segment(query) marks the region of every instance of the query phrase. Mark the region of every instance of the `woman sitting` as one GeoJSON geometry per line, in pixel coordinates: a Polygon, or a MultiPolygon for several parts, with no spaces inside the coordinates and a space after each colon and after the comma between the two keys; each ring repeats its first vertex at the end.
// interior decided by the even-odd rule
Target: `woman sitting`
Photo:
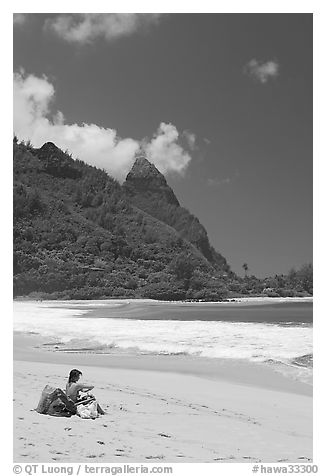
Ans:
{"type": "MultiPolygon", "coordinates": [[[[70,371],[68,382],[66,386],[66,393],[67,397],[71,400],[78,406],[78,404],[86,404],[91,402],[95,400],[95,397],[90,395],[82,396],[81,397],[80,392],[88,392],[94,388],[94,386],[79,382],[78,382],[82,374],[82,372],[76,369],[70,371]]],[[[97,412],[102,415],[106,414],[97,402],[97,412]]]]}

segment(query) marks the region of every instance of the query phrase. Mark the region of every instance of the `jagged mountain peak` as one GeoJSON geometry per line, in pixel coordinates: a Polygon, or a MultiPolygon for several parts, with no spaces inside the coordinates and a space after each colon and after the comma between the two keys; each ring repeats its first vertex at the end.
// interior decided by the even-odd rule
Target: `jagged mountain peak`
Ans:
{"type": "Polygon", "coordinates": [[[156,168],[154,164],[149,161],[145,155],[139,155],[136,159],[131,170],[130,171],[128,175],[130,176],[144,178],[158,177],[162,177],[164,180],[164,182],[166,182],[165,178],[161,172],[156,168]]]}
{"type": "Polygon", "coordinates": [[[127,176],[123,187],[127,196],[135,206],[157,219],[172,227],[179,233],[181,237],[194,245],[211,264],[228,272],[229,267],[224,257],[215,251],[213,247],[211,246],[205,229],[198,219],[187,210],[181,206],[172,189],[168,184],[163,174],[146,158],[145,154],[139,153],[131,170],[127,176]]]}
{"type": "Polygon", "coordinates": [[[57,154],[63,155],[63,151],[56,146],[53,142],[47,142],[43,144],[43,146],[39,149],[38,149],[42,154],[46,154],[50,155],[57,154]]]}
{"type": "Polygon", "coordinates": [[[142,154],[137,156],[133,166],[127,176],[123,186],[131,198],[139,194],[154,194],[159,197],[164,198],[167,203],[173,204],[179,206],[179,203],[173,191],[169,186],[163,174],[156,168],[154,164],[149,161],[145,155],[142,154]]]}
{"type": "Polygon", "coordinates": [[[72,159],[64,152],[52,142],[46,142],[40,148],[36,149],[35,150],[36,155],[42,160],[48,160],[52,158],[55,158],[59,160],[65,160],[70,159],[72,162],[72,159]]]}

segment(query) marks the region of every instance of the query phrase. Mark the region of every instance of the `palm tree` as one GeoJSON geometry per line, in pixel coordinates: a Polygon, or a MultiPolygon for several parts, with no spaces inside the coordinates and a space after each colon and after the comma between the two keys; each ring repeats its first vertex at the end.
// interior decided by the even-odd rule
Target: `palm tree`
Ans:
{"type": "Polygon", "coordinates": [[[248,265],[249,264],[245,263],[242,265],[243,270],[244,268],[245,276],[247,276],[248,271],[249,267],[248,269],[248,265]]]}

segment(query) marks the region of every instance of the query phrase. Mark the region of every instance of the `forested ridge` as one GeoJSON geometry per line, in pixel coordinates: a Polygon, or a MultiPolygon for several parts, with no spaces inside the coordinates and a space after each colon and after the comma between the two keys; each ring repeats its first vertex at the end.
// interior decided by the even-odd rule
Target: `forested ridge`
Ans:
{"type": "Polygon", "coordinates": [[[206,231],[197,218],[181,206],[162,174],[144,158],[138,158],[122,186],[105,172],[73,158],[49,142],[38,149],[14,139],[13,150],[14,180],[14,232],[14,296],[27,296],[52,299],[90,299],[112,297],[142,297],[167,300],[193,299],[198,300],[220,300],[237,295],[247,294],[268,293],[291,295],[312,293],[312,268],[310,281],[305,272],[305,285],[296,270],[273,283],[258,279],[253,276],[238,277],[231,270],[224,257],[211,246],[206,231]]]}

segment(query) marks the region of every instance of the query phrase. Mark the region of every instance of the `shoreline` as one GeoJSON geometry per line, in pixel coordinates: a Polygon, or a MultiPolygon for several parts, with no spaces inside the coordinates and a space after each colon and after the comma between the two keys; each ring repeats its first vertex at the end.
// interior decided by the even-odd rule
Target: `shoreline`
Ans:
{"type": "MultiPolygon", "coordinates": [[[[50,362],[81,361],[86,365],[112,366],[122,368],[164,371],[174,371],[213,378],[232,379],[248,385],[265,383],[271,388],[275,389],[279,386],[287,391],[311,394],[312,388],[312,369],[308,366],[297,364],[289,359],[283,359],[273,352],[265,352],[265,358],[249,358],[263,353],[261,345],[268,345],[263,341],[257,344],[253,337],[258,330],[249,331],[249,342],[242,326],[261,324],[275,324],[282,329],[290,325],[299,328],[294,335],[301,339],[300,328],[305,327],[312,333],[312,307],[311,303],[289,304],[268,304],[264,307],[238,303],[211,307],[188,304],[186,308],[172,303],[168,305],[150,301],[143,303],[94,301],[85,304],[77,301],[68,303],[59,302],[53,303],[16,303],[17,321],[15,328],[15,355],[23,355],[24,359],[50,362]],[[205,341],[209,347],[218,343],[220,328],[230,340],[231,348],[227,351],[220,345],[216,352],[202,351],[205,341]],[[207,342],[207,327],[202,331],[200,321],[206,322],[215,327],[214,321],[223,323],[212,340],[207,342]],[[192,347],[187,333],[183,334],[183,329],[189,329],[188,335],[199,335],[203,342],[202,347],[192,347]],[[38,313],[35,326],[30,324],[33,320],[27,319],[30,311],[33,319],[34,306],[38,313]],[[68,324],[63,320],[61,325],[57,318],[65,317],[68,312],[68,324]],[[231,349],[238,344],[238,339],[245,344],[240,343],[238,353],[231,349]],[[233,323],[240,323],[237,331],[233,332],[233,323]],[[174,342],[171,327],[179,337],[174,342]],[[160,331],[163,337],[154,336],[160,331]],[[106,333],[107,337],[101,337],[101,332],[106,333]],[[31,347],[34,339],[36,349],[31,347]],[[147,319],[151,327],[148,329],[147,319]],[[62,325],[66,331],[62,333],[62,325]],[[21,322],[19,316],[24,316],[21,322]]],[[[303,342],[303,347],[297,348],[297,352],[305,349],[307,356],[313,351],[303,342]]],[[[262,331],[270,334],[273,329],[266,327],[262,331]]]]}
{"type": "Polygon", "coordinates": [[[32,334],[14,332],[13,360],[22,360],[28,362],[36,362],[54,364],[58,363],[72,366],[83,365],[94,367],[146,371],[152,371],[162,373],[172,373],[182,375],[190,375],[205,379],[217,381],[222,380],[230,383],[302,395],[311,396],[313,391],[312,385],[294,379],[281,373],[264,363],[246,361],[241,359],[221,358],[211,358],[187,355],[165,355],[142,353],[137,353],[129,351],[114,351],[110,353],[98,353],[90,351],[56,351],[52,349],[55,344],[54,339],[32,334]]]}
{"type": "Polygon", "coordinates": [[[313,296],[301,297],[267,297],[269,296],[241,297],[230,298],[220,301],[191,301],[193,300],[167,301],[144,298],[117,298],[95,299],[75,300],[77,299],[64,300],[38,299],[20,296],[13,298],[13,302],[24,302],[65,303],[87,303],[91,302],[106,303],[115,303],[119,304],[130,303],[138,303],[142,304],[146,303],[159,304],[199,304],[203,305],[208,304],[222,304],[250,303],[252,304],[265,303],[305,302],[313,302],[313,296]]]}
{"type": "Polygon", "coordinates": [[[83,313],[87,317],[135,319],[146,320],[187,320],[192,321],[196,320],[234,322],[272,322],[276,323],[287,322],[313,324],[313,300],[309,298],[258,298],[249,298],[242,301],[216,302],[196,302],[141,300],[134,299],[90,300],[52,301],[14,300],[13,304],[17,306],[29,306],[34,305],[39,308],[50,309],[56,309],[60,308],[83,313]],[[287,309],[285,313],[269,314],[273,309],[279,310],[283,307],[287,309]],[[264,312],[264,320],[262,316],[262,308],[264,312]],[[204,311],[203,317],[200,311],[204,311]]]}
{"type": "MultiPolygon", "coordinates": [[[[228,358],[209,358],[192,355],[164,355],[109,349],[107,353],[96,353],[86,349],[68,352],[59,350],[55,338],[29,332],[14,332],[13,352],[14,364],[14,462],[41,462],[152,463],[244,463],[311,462],[313,457],[312,430],[313,389],[310,385],[293,379],[276,371],[273,365],[228,358]],[[38,414],[35,410],[45,384],[64,389],[71,368],[80,369],[86,382],[95,386],[94,394],[107,414],[95,420],[83,420],[79,417],[59,418],[38,414]]],[[[72,304],[54,301],[56,307],[69,308],[72,314],[82,307],[90,319],[95,307],[92,303],[72,304]]],[[[125,309],[126,302],[104,302],[102,309],[125,309]]],[[[242,303],[223,304],[233,309],[242,303]]],[[[154,301],[149,314],[154,314],[154,306],[161,304],[154,301]]],[[[135,311],[137,305],[130,305],[131,314],[135,311]]],[[[252,309],[245,304],[238,309],[252,309]]],[[[51,308],[46,301],[43,308],[51,308]]]]}
{"type": "Polygon", "coordinates": [[[15,336],[14,365],[14,462],[143,462],[246,463],[312,462],[312,397],[299,390],[300,385],[290,389],[282,378],[269,372],[261,374],[259,370],[248,365],[241,366],[238,362],[219,363],[213,376],[202,368],[194,368],[194,358],[183,369],[175,365],[177,358],[170,359],[160,356],[147,368],[145,356],[111,356],[80,354],[73,355],[41,350],[32,348],[40,338],[33,336],[24,336],[25,344],[15,336]],[[68,374],[72,367],[81,368],[84,379],[94,385],[94,394],[107,414],[95,420],[83,420],[75,416],[68,418],[58,418],[34,412],[43,389],[46,384],[64,388],[68,374]]]}

